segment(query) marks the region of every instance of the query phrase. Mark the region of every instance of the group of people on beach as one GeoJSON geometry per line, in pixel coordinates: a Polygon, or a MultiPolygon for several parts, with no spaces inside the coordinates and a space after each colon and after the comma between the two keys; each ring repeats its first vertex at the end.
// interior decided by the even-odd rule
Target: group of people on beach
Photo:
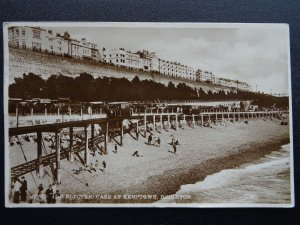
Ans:
{"type": "MultiPolygon", "coordinates": [[[[147,143],[148,145],[152,145],[158,147],[160,147],[161,141],[160,137],[154,137],[153,139],[153,135],[151,132],[148,137],[148,141],[147,143]]],[[[175,139],[174,135],[172,133],[171,135],[172,139],[170,143],[168,144],[172,145],[173,149],[173,153],[176,154],[178,144],[179,145],[180,145],[178,139],[175,139]]]]}
{"type": "Polygon", "coordinates": [[[21,178],[22,179],[16,178],[14,178],[14,181],[12,185],[13,193],[13,202],[15,203],[26,202],[27,196],[27,181],[23,175],[21,178]]]}
{"type": "Polygon", "coordinates": [[[12,186],[13,194],[13,202],[17,204],[21,202],[26,203],[28,199],[27,198],[27,193],[31,194],[30,198],[30,202],[46,203],[51,204],[56,203],[60,203],[61,201],[61,196],[60,192],[56,189],[56,185],[55,182],[51,183],[46,191],[44,193],[44,188],[42,184],[39,184],[37,188],[37,194],[33,194],[28,191],[27,182],[27,181],[23,175],[20,180],[19,178],[14,178],[12,186]]]}
{"type": "Polygon", "coordinates": [[[37,197],[39,202],[44,204],[46,199],[46,203],[51,204],[57,203],[61,203],[61,195],[59,191],[59,190],[56,189],[56,184],[53,182],[54,183],[50,184],[44,194],[43,189],[44,191],[44,189],[42,184],[39,184],[38,189],[38,195],[37,197]]]}
{"type": "Polygon", "coordinates": [[[160,147],[161,141],[160,137],[153,137],[153,135],[151,132],[148,137],[148,141],[147,143],[148,145],[152,145],[158,147],[160,147]],[[152,142],[153,140],[153,144],[152,142]]]}

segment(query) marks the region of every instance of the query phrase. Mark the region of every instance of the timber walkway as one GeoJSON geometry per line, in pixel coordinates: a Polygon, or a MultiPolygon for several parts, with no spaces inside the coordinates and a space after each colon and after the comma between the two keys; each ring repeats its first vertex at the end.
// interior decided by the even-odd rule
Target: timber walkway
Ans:
{"type": "Polygon", "coordinates": [[[43,176],[44,167],[49,165],[56,178],[56,182],[60,184],[60,161],[67,158],[69,160],[74,157],[74,154],[84,151],[83,165],[89,165],[90,152],[95,152],[94,149],[100,147],[97,145],[104,142],[104,153],[107,153],[107,140],[113,138],[118,144],[122,145],[122,139],[124,134],[135,130],[137,141],[140,130],[144,130],[144,137],[146,137],[146,133],[149,129],[149,124],[152,124],[151,130],[163,129],[165,123],[169,131],[172,125],[173,129],[178,130],[178,126],[188,122],[194,126],[196,123],[202,126],[206,123],[217,122],[222,122],[230,120],[247,120],[256,118],[275,117],[281,117],[283,113],[289,113],[285,111],[272,111],[250,112],[230,112],[226,111],[208,112],[209,111],[198,114],[187,115],[175,113],[135,113],[129,118],[103,118],[65,122],[61,123],[39,125],[9,128],[9,137],[33,133],[37,133],[37,159],[26,162],[11,168],[11,178],[18,177],[33,171],[37,171],[38,176],[43,176]],[[44,155],[42,154],[43,144],[42,132],[49,133],[54,132],[55,142],[54,147],[55,152],[44,155]],[[64,129],[68,129],[70,134],[69,147],[61,148],[60,142],[61,138],[61,133],[64,129]],[[73,144],[74,140],[74,128],[84,128],[84,135],[81,144],[73,144]],[[128,119],[130,125],[130,129],[124,130],[123,121],[128,119]],[[96,123],[101,128],[101,132],[98,136],[94,134],[96,123]],[[90,138],[87,132],[90,126],[90,138]],[[115,138],[120,136],[119,143],[115,138]],[[55,163],[55,170],[53,165],[55,163]]]}

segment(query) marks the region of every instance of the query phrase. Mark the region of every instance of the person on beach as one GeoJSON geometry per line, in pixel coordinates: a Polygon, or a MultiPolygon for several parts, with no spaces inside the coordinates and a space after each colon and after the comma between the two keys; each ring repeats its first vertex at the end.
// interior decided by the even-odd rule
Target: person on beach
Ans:
{"type": "Polygon", "coordinates": [[[52,185],[50,184],[48,189],[46,191],[46,199],[48,204],[54,203],[53,202],[53,195],[54,193],[53,192],[52,185]]]}
{"type": "Polygon", "coordinates": [[[96,171],[99,166],[99,164],[98,160],[96,160],[95,165],[95,167],[96,171]]]}
{"type": "Polygon", "coordinates": [[[139,151],[135,151],[132,156],[135,157],[140,157],[139,153],[137,152],[139,151]]]}
{"type": "Polygon", "coordinates": [[[102,155],[104,154],[104,147],[102,146],[100,146],[99,150],[99,154],[102,155]]]}
{"type": "Polygon", "coordinates": [[[177,149],[177,145],[180,145],[178,139],[177,140],[173,142],[173,151],[174,149],[173,153],[176,154],[177,149]]]}
{"type": "Polygon", "coordinates": [[[54,182],[52,184],[52,188],[54,194],[56,191],[56,183],[54,182]]]}
{"type": "Polygon", "coordinates": [[[151,133],[148,137],[148,145],[151,145],[152,139],[152,135],[151,133]]]}
{"type": "Polygon", "coordinates": [[[93,167],[93,163],[90,163],[90,167],[89,171],[91,174],[91,170],[92,171],[96,172],[96,170],[94,166],[93,167]]]}
{"type": "Polygon", "coordinates": [[[116,143],[114,147],[114,152],[117,153],[118,147],[116,143]]]}
{"type": "Polygon", "coordinates": [[[175,141],[175,138],[173,134],[169,135],[172,137],[170,144],[171,145],[173,145],[175,141]]]}
{"type": "Polygon", "coordinates": [[[53,203],[61,203],[61,196],[58,189],[57,191],[56,189],[56,191],[53,197],[53,203]]]}
{"type": "Polygon", "coordinates": [[[22,176],[21,179],[20,184],[21,182],[20,193],[21,197],[21,201],[26,202],[27,192],[27,181],[26,181],[24,176],[22,176]]]}
{"type": "Polygon", "coordinates": [[[15,203],[19,203],[20,199],[20,189],[22,184],[21,183],[19,179],[17,178],[15,178],[14,183],[13,191],[14,193],[13,198],[13,202],[15,203]]]}
{"type": "Polygon", "coordinates": [[[176,144],[174,142],[173,144],[173,153],[176,154],[176,149],[177,151],[176,147],[176,144]]]}
{"type": "Polygon", "coordinates": [[[44,189],[42,184],[39,184],[38,189],[38,195],[41,195],[43,190],[44,189]]]}
{"type": "Polygon", "coordinates": [[[106,166],[107,166],[105,161],[102,162],[103,169],[98,169],[104,173],[105,171],[106,166]]]}
{"type": "Polygon", "coordinates": [[[159,137],[156,139],[155,140],[153,145],[157,147],[160,147],[160,143],[161,141],[159,137]]]}
{"type": "Polygon", "coordinates": [[[37,196],[40,203],[44,203],[43,198],[44,200],[43,193],[43,189],[44,189],[42,184],[39,184],[38,189],[38,196],[37,196]]]}

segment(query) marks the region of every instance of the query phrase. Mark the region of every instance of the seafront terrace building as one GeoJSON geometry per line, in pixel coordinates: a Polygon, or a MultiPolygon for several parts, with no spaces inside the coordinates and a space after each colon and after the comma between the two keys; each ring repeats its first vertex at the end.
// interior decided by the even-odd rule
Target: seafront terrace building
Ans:
{"type": "Polygon", "coordinates": [[[143,63],[140,59],[140,55],[136,53],[131,53],[130,51],[126,50],[123,48],[109,50],[104,48],[102,53],[103,55],[103,60],[105,63],[109,63],[114,65],[118,67],[130,69],[143,70],[143,63]]]}
{"type": "Polygon", "coordinates": [[[81,38],[80,40],[74,39],[66,32],[62,35],[58,33],[54,33],[52,29],[48,29],[39,27],[25,26],[12,26],[8,28],[9,45],[15,47],[41,52],[70,57],[82,60],[89,60],[111,64],[117,67],[148,72],[157,73],[174,78],[179,78],[192,81],[209,83],[216,85],[224,86],[247,91],[251,88],[247,83],[223,78],[218,78],[210,71],[192,68],[177,62],[161,59],[153,52],[142,50],[134,53],[123,48],[109,50],[105,48],[100,51],[97,45],[86,40],[86,38],[81,38]]]}
{"type": "Polygon", "coordinates": [[[241,82],[237,80],[233,80],[225,78],[217,77],[216,78],[216,83],[214,84],[218,85],[228,87],[234,88],[240,90],[246,91],[250,91],[251,90],[251,86],[245,82],[241,82]]]}
{"type": "Polygon", "coordinates": [[[100,56],[97,47],[97,45],[86,41],[84,37],[80,41],[63,36],[58,33],[54,34],[51,29],[46,29],[38,27],[22,26],[14,26],[8,28],[9,45],[25,49],[31,49],[35,51],[50,53],[60,55],[67,55],[75,58],[86,59],[92,59],[97,60],[100,56]]]}
{"type": "Polygon", "coordinates": [[[97,45],[93,43],[88,42],[86,39],[87,38],[82,38],[80,41],[75,39],[69,39],[69,41],[68,54],[73,57],[78,58],[89,60],[100,60],[101,57],[97,48],[97,45]]]}
{"type": "Polygon", "coordinates": [[[209,83],[214,84],[216,83],[216,79],[215,75],[211,72],[206,70],[205,71],[199,70],[198,72],[199,80],[202,82],[207,82],[209,83]]]}
{"type": "Polygon", "coordinates": [[[182,78],[191,80],[196,81],[196,74],[195,70],[191,67],[186,66],[181,64],[177,62],[167,61],[169,60],[164,60],[160,59],[159,62],[159,72],[164,75],[170,76],[176,78],[182,78]]]}

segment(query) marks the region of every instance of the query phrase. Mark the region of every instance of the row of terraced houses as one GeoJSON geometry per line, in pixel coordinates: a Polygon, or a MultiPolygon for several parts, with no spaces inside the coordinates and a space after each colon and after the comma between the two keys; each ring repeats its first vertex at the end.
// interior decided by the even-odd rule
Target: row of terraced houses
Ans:
{"type": "Polygon", "coordinates": [[[67,31],[64,34],[56,33],[51,29],[47,29],[39,27],[23,26],[13,26],[8,28],[9,41],[9,45],[20,48],[52,54],[75,58],[85,60],[89,60],[112,65],[126,69],[137,70],[154,73],[158,73],[162,75],[178,78],[186,79],[197,82],[204,82],[217,85],[235,88],[243,90],[250,90],[251,86],[244,82],[217,77],[213,73],[209,71],[194,68],[175,62],[159,58],[154,52],[143,50],[136,52],[132,52],[123,48],[115,49],[107,49],[104,47],[100,48],[95,44],[87,41],[85,37],[80,40],[72,38],[67,31]]]}

